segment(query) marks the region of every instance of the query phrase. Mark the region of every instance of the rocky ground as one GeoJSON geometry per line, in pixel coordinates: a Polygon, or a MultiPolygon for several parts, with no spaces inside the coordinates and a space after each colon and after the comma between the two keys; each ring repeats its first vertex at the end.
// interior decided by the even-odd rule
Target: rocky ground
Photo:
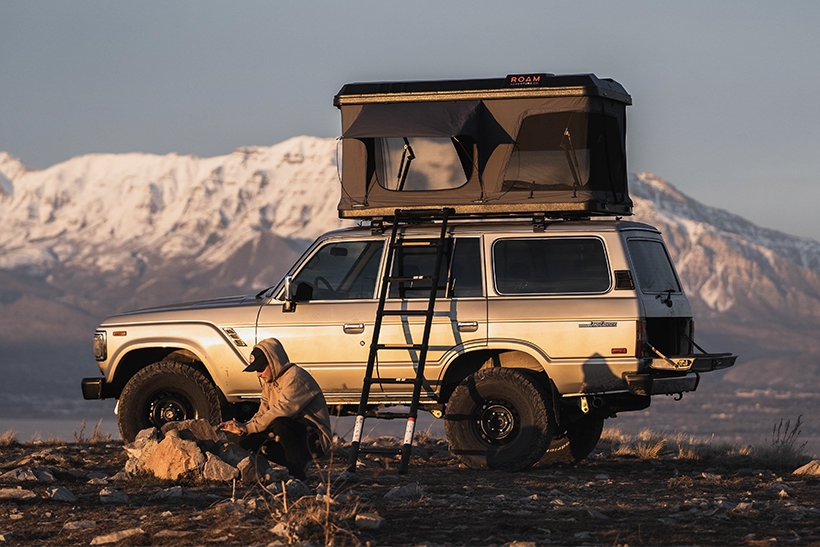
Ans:
{"type": "Polygon", "coordinates": [[[576,466],[534,468],[526,472],[512,473],[467,469],[451,456],[443,440],[428,439],[421,442],[407,475],[398,475],[394,459],[369,458],[355,474],[344,473],[343,446],[319,469],[310,470],[306,484],[294,481],[271,492],[260,482],[247,485],[185,477],[172,481],[122,473],[128,458],[120,442],[38,443],[8,443],[0,448],[0,542],[9,545],[302,545],[511,545],[820,545],[820,477],[743,465],[743,460],[701,461],[670,450],[629,451],[602,443],[588,460],[576,466]],[[330,496],[323,495],[329,481],[330,496]]]}

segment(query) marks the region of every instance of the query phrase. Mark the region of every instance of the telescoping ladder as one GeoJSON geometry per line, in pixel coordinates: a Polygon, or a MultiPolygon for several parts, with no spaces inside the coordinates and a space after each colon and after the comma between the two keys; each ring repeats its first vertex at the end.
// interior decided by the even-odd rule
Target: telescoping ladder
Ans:
{"type": "Polygon", "coordinates": [[[427,356],[437,293],[441,287],[439,273],[446,250],[448,218],[455,212],[450,207],[434,211],[405,210],[395,209],[384,276],[382,282],[372,338],[353,435],[348,465],[348,471],[355,471],[359,453],[380,454],[401,454],[398,471],[401,475],[407,473],[422,387],[425,382],[424,372],[427,356]],[[390,419],[407,418],[403,443],[400,448],[368,447],[360,446],[365,418],[390,419]],[[410,407],[406,413],[388,413],[368,412],[370,389],[375,384],[379,385],[394,384],[413,384],[413,391],[410,407]],[[415,378],[393,378],[373,377],[380,351],[417,351],[417,360],[415,378]],[[412,316],[425,316],[422,338],[417,342],[412,340],[401,344],[396,343],[386,344],[380,341],[381,329],[384,317],[399,316],[403,320],[412,316]],[[394,272],[394,264],[397,253],[402,257],[403,248],[425,246],[435,248],[435,262],[432,273],[422,275],[404,276],[402,271],[394,272]],[[397,299],[398,309],[386,308],[387,298],[392,284],[406,284],[412,282],[430,283],[430,291],[426,309],[401,309],[402,299],[397,299]],[[401,226],[427,219],[441,219],[439,238],[407,239],[399,237],[401,226]]]}

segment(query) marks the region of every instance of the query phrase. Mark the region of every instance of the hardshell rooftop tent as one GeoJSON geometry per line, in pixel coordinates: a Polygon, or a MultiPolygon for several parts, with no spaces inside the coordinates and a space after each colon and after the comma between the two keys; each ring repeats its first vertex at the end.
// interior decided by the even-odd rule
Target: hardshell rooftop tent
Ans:
{"type": "Polygon", "coordinates": [[[574,75],[529,74],[493,79],[345,84],[334,98],[334,105],[341,109],[342,129],[340,168],[342,189],[338,215],[342,218],[391,217],[396,208],[433,209],[452,206],[460,216],[543,214],[550,217],[632,214],[632,202],[628,195],[625,144],[626,126],[625,109],[632,99],[619,83],[590,74],[574,75]]]}

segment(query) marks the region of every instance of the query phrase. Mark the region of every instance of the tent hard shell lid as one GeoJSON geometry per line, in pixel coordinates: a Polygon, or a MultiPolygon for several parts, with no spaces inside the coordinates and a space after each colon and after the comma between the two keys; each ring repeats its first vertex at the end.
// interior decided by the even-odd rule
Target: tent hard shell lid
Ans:
{"type": "Polygon", "coordinates": [[[340,152],[341,198],[338,209],[340,218],[391,217],[396,208],[429,209],[452,207],[458,216],[489,216],[542,215],[550,217],[585,217],[595,215],[630,215],[633,204],[628,194],[625,145],[626,127],[625,109],[632,99],[619,83],[590,74],[572,75],[526,74],[494,79],[368,83],[345,84],[333,100],[342,113],[340,152]]]}

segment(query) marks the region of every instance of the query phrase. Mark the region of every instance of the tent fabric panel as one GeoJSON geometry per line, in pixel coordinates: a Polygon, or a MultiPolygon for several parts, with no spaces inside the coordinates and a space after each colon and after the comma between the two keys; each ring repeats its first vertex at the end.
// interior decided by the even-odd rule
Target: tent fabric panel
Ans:
{"type": "Polygon", "coordinates": [[[372,104],[364,105],[356,118],[342,136],[346,138],[408,137],[451,137],[462,135],[477,136],[479,132],[478,113],[480,101],[458,101],[445,103],[418,103],[372,104]]]}

